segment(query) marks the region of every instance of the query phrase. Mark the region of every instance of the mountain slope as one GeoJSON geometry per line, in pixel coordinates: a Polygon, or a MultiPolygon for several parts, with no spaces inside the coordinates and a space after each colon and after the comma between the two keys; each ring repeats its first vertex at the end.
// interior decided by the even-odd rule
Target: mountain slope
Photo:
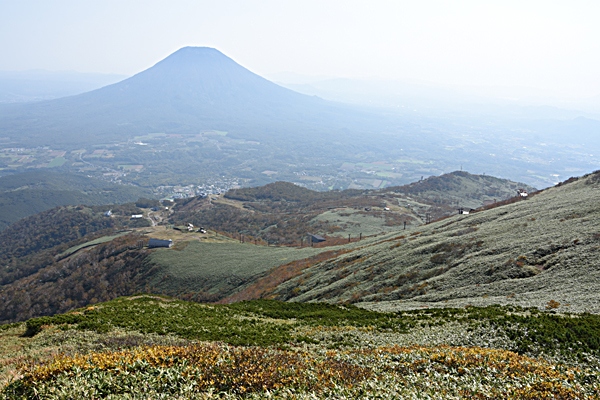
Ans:
{"type": "Polygon", "coordinates": [[[600,189],[600,171],[590,175],[544,191],[528,199],[467,215],[459,215],[423,226],[408,233],[401,232],[389,234],[354,244],[354,250],[335,258],[317,264],[305,269],[293,279],[270,289],[264,289],[261,295],[291,301],[303,301],[360,302],[368,307],[383,309],[411,308],[425,306],[481,305],[498,303],[541,307],[558,307],[562,310],[600,312],[598,293],[600,286],[600,261],[596,255],[600,245],[600,209],[597,205],[597,196],[600,189]]]}

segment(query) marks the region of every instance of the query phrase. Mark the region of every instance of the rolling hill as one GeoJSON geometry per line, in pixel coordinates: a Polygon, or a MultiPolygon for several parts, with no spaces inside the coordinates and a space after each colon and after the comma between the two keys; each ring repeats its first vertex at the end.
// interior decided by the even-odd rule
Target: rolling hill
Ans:
{"type": "Polygon", "coordinates": [[[262,240],[274,244],[300,244],[301,238],[309,232],[334,238],[369,236],[380,233],[396,231],[401,228],[418,226],[425,222],[456,213],[458,208],[476,208],[515,196],[519,188],[532,192],[536,189],[522,183],[459,171],[441,175],[433,176],[409,185],[388,188],[383,190],[353,190],[317,192],[286,182],[277,182],[260,187],[229,190],[222,198],[196,198],[179,202],[176,213],[171,216],[171,222],[178,224],[192,223],[199,226],[203,225],[220,231],[262,240]]]}
{"type": "MultiPolygon", "coordinates": [[[[522,189],[528,192],[533,192],[537,190],[527,184],[515,182],[486,175],[471,174],[465,171],[454,171],[454,172],[437,176],[432,176],[403,186],[386,188],[382,193],[394,193],[409,196],[413,196],[421,201],[427,202],[431,204],[454,204],[465,209],[476,208],[515,196],[518,190],[522,189]]],[[[434,219],[440,217],[435,215],[434,219]]]]}

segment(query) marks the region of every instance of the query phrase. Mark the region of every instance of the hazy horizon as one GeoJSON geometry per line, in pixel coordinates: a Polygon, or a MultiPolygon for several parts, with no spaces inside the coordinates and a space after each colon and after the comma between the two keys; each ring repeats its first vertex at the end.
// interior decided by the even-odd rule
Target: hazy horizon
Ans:
{"type": "Polygon", "coordinates": [[[80,2],[73,0],[31,1],[23,2],[3,2],[0,6],[0,71],[32,70],[69,71],[132,75],[150,67],[178,49],[187,46],[205,46],[215,48],[257,74],[268,77],[283,72],[312,76],[427,82],[431,84],[461,87],[479,87],[528,88],[548,96],[568,99],[600,96],[600,81],[596,77],[600,64],[600,26],[596,22],[600,4],[584,0],[568,2],[530,1],[526,2],[508,1],[425,1],[421,2],[393,1],[366,2],[358,1],[239,1],[229,0],[217,2],[183,0],[173,4],[152,0],[141,3],[133,1],[80,2]]]}

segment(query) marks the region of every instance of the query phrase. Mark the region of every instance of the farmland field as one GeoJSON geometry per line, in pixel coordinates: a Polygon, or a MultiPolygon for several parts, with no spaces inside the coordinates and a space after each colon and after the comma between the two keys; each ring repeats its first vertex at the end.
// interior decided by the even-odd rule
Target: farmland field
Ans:
{"type": "Polygon", "coordinates": [[[52,168],[53,167],[59,167],[63,165],[67,162],[67,159],[63,157],[56,157],[49,163],[48,167],[52,168]]]}

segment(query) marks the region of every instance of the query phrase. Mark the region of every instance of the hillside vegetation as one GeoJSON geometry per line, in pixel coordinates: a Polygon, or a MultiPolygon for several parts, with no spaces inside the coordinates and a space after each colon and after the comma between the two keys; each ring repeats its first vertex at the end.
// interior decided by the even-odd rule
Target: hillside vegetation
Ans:
{"type": "Polygon", "coordinates": [[[599,397],[600,355],[599,317],[595,315],[557,316],[531,309],[500,307],[416,311],[400,313],[378,313],[351,306],[254,301],[227,305],[203,305],[154,296],[144,295],[118,299],[53,317],[43,317],[4,327],[0,332],[0,395],[4,398],[94,398],[116,396],[123,398],[242,398],[403,398],[424,397],[429,398],[486,399],[595,398],[599,397]]]}
{"type": "Polygon", "coordinates": [[[37,168],[35,172],[29,171],[0,177],[0,231],[7,228],[11,224],[21,219],[58,206],[87,204],[85,205],[95,205],[118,204],[131,202],[141,197],[149,195],[149,191],[132,186],[120,185],[65,172],[59,173],[37,168]]]}
{"type": "Polygon", "coordinates": [[[143,278],[145,250],[136,248],[140,237],[135,235],[128,235],[117,238],[110,242],[102,244],[59,261],[53,260],[43,265],[37,265],[37,270],[8,284],[0,286],[0,322],[19,321],[36,316],[51,315],[86,305],[109,300],[121,296],[136,293],[144,285],[143,278]]]}
{"type": "MultiPolygon", "coordinates": [[[[379,234],[339,246],[297,248],[268,246],[231,239],[217,233],[146,227],[112,238],[103,229],[31,254],[45,254],[50,264],[0,287],[3,321],[30,320],[0,326],[0,398],[48,398],[116,397],[136,399],[161,397],[180,398],[367,398],[594,399],[600,397],[600,310],[597,300],[600,269],[597,253],[600,248],[600,212],[595,201],[600,188],[600,171],[539,192],[525,200],[516,198],[494,203],[467,215],[456,215],[401,231],[379,234]],[[151,235],[163,238],[173,234],[174,248],[151,250],[139,246],[151,235]],[[219,300],[222,304],[199,304],[154,294],[115,298],[141,292],[163,293],[199,300],[219,300]]],[[[174,207],[191,211],[197,199],[174,207]]],[[[285,208],[294,200],[278,198],[278,206],[285,208]]],[[[93,210],[72,208],[72,212],[89,213],[93,210]]]]}
{"type": "Polygon", "coordinates": [[[467,215],[458,215],[423,226],[409,233],[392,233],[381,236],[369,243],[343,255],[306,268],[300,275],[278,286],[271,294],[276,298],[291,301],[361,302],[364,306],[380,309],[393,309],[432,306],[438,307],[495,304],[511,304],[561,310],[600,312],[600,306],[596,299],[600,283],[600,263],[596,253],[600,247],[600,211],[596,201],[600,185],[600,173],[595,173],[544,191],[528,199],[502,205],[467,215]]]}
{"type": "Polygon", "coordinates": [[[137,274],[144,258],[144,251],[138,248],[138,243],[145,238],[134,231],[135,227],[147,225],[148,220],[130,220],[131,213],[140,212],[134,204],[112,205],[113,217],[104,216],[105,207],[66,206],[56,208],[22,219],[0,233],[0,289],[0,322],[11,322],[42,315],[50,315],[94,302],[112,299],[116,296],[134,293],[142,276],[137,274]]]}

